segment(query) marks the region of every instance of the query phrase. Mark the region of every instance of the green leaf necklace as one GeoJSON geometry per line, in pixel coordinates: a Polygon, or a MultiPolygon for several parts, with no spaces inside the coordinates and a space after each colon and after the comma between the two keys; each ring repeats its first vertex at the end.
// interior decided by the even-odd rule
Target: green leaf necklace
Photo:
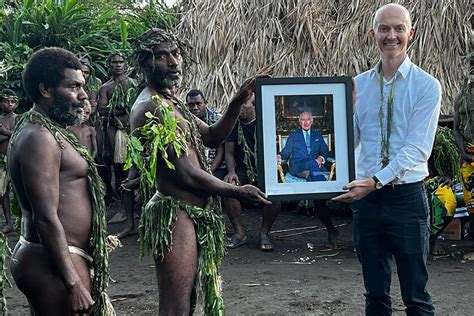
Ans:
{"type": "Polygon", "coordinates": [[[384,103],[384,74],[381,68],[379,73],[380,81],[380,85],[381,99],[379,111],[379,119],[381,135],[381,160],[382,168],[388,165],[390,161],[389,154],[390,142],[390,138],[392,130],[394,102],[394,95],[396,75],[392,80],[390,91],[387,101],[387,112],[386,125],[384,128],[385,116],[383,107],[384,103]]]}

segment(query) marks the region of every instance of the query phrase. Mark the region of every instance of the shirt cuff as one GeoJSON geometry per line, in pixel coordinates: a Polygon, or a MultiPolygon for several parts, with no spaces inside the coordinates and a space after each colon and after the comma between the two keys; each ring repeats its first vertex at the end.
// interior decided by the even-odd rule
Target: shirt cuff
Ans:
{"type": "Polygon", "coordinates": [[[375,174],[375,175],[384,186],[392,181],[396,178],[396,176],[390,168],[386,167],[384,168],[375,174]]]}

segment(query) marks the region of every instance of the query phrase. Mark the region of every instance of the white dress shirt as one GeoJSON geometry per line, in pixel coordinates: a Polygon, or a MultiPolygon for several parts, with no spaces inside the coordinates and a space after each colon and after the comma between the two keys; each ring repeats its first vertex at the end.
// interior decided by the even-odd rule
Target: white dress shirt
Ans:
{"type": "Polygon", "coordinates": [[[386,134],[387,102],[387,97],[392,84],[395,84],[394,91],[392,130],[390,140],[389,155],[390,163],[382,169],[381,156],[381,136],[379,112],[381,102],[380,79],[379,70],[380,62],[372,69],[355,77],[356,101],[355,105],[354,124],[356,155],[356,179],[365,179],[375,175],[384,186],[392,181],[396,184],[411,183],[423,180],[428,174],[427,161],[431,153],[435,136],[440,109],[441,99],[441,87],[439,81],[411,62],[408,55],[392,79],[387,82],[384,78],[384,100],[383,104],[384,118],[384,134],[386,134]]]}

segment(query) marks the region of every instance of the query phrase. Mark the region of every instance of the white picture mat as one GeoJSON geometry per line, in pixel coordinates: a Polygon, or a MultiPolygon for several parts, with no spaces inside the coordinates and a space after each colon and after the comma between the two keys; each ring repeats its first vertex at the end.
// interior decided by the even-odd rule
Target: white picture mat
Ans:
{"type": "Polygon", "coordinates": [[[348,152],[346,100],[346,87],[344,83],[331,83],[323,84],[319,83],[317,84],[304,84],[262,85],[261,89],[262,93],[262,111],[264,114],[262,118],[263,132],[263,138],[265,181],[265,191],[267,195],[300,194],[314,193],[316,190],[320,193],[343,192],[342,187],[349,182],[349,157],[348,152]],[[275,141],[277,137],[276,130],[275,96],[294,96],[304,95],[333,95],[334,138],[336,169],[336,180],[332,181],[303,182],[289,183],[279,183],[277,175],[277,164],[276,157],[277,155],[275,141]]]}

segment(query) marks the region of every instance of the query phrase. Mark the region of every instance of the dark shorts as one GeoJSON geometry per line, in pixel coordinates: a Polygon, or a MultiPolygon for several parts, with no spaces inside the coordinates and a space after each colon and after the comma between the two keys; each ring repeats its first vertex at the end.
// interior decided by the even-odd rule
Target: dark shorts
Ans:
{"type": "MultiPolygon", "coordinates": [[[[249,178],[248,178],[247,174],[247,170],[246,168],[237,166],[235,170],[236,173],[239,179],[239,185],[243,185],[250,184],[249,178]]],[[[255,183],[254,185],[256,185],[255,183]]]]}
{"type": "MultiPolygon", "coordinates": [[[[247,174],[246,168],[237,166],[235,169],[235,171],[238,177],[239,181],[239,185],[242,185],[249,184],[249,180],[247,174]]],[[[225,176],[226,176],[228,172],[227,168],[219,168],[213,175],[221,180],[223,180],[225,176]]]]}

